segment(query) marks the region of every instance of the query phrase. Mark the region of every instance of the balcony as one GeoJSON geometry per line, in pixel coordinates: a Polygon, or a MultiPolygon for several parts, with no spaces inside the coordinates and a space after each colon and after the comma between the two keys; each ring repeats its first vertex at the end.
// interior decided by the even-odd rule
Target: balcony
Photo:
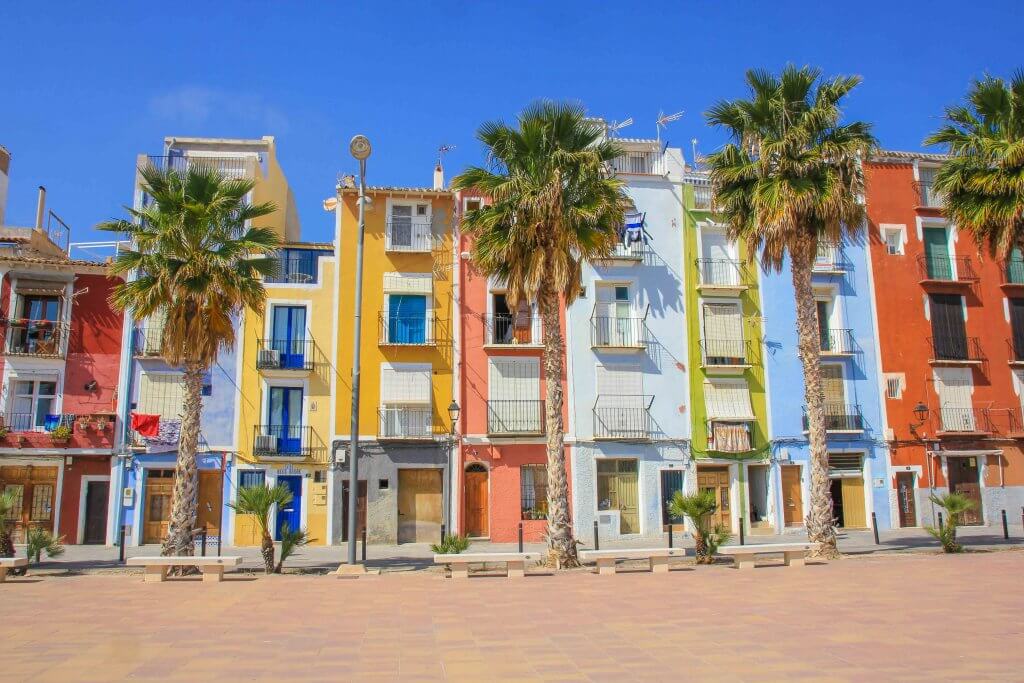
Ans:
{"type": "Polygon", "coordinates": [[[694,196],[694,203],[693,208],[696,210],[709,211],[713,209],[714,195],[711,183],[707,181],[695,181],[691,180],[694,196]]]}
{"type": "Polygon", "coordinates": [[[947,335],[940,337],[928,337],[927,341],[932,351],[929,363],[933,365],[955,366],[966,365],[980,365],[986,360],[978,337],[967,337],[956,335],[947,335]]]}
{"type": "Polygon", "coordinates": [[[1009,438],[1024,438],[1024,423],[1021,416],[1021,409],[1017,407],[1005,408],[989,407],[982,410],[982,417],[985,433],[997,435],[1009,438]]]}
{"type": "Polygon", "coordinates": [[[432,410],[429,406],[419,405],[404,405],[400,406],[384,406],[378,410],[379,419],[378,434],[378,439],[421,441],[434,439],[434,434],[432,410]]]}
{"type": "Polygon", "coordinates": [[[1016,367],[1024,367],[1024,344],[1018,344],[1012,339],[1006,339],[1006,343],[1008,352],[1008,365],[1016,367]]]}
{"type": "Polygon", "coordinates": [[[710,292],[718,291],[722,293],[737,292],[748,288],[744,281],[745,267],[739,260],[730,259],[698,258],[696,262],[698,275],[698,287],[701,291],[710,292]]]}
{"type": "Polygon", "coordinates": [[[751,367],[751,345],[748,340],[740,339],[702,339],[700,343],[702,358],[702,367],[706,370],[741,370],[751,367]]]}
{"type": "Polygon", "coordinates": [[[485,319],[486,331],[486,344],[496,346],[537,346],[543,343],[541,332],[541,322],[539,317],[525,314],[500,313],[487,315],[485,319]]]}
{"type": "Polygon", "coordinates": [[[228,178],[236,178],[255,177],[258,161],[255,156],[228,156],[224,157],[212,156],[184,156],[176,155],[172,156],[150,155],[148,159],[148,164],[161,170],[173,170],[179,173],[185,173],[190,169],[206,169],[213,170],[228,178]]]}
{"type": "Polygon", "coordinates": [[[400,315],[392,315],[387,312],[381,312],[378,317],[379,339],[378,346],[416,346],[423,347],[436,345],[442,321],[438,321],[431,314],[406,316],[400,315]]]}
{"type": "Polygon", "coordinates": [[[538,400],[487,400],[488,416],[488,434],[494,436],[538,436],[545,434],[545,414],[544,401],[538,400]]]}
{"type": "Polygon", "coordinates": [[[311,427],[303,425],[264,424],[254,426],[253,454],[266,457],[307,457],[311,451],[311,427]]]}
{"type": "Polygon", "coordinates": [[[933,168],[919,168],[919,181],[916,183],[918,187],[920,207],[929,208],[941,208],[943,199],[942,195],[936,190],[934,180],[937,169],[933,168]]]}
{"type": "Polygon", "coordinates": [[[1003,280],[1001,287],[1008,290],[1013,290],[1016,292],[1024,291],[1024,258],[1016,254],[1003,262],[1003,280]]]}
{"type": "Polygon", "coordinates": [[[986,418],[985,411],[977,409],[972,406],[951,406],[947,405],[939,408],[937,412],[936,436],[961,436],[985,434],[989,433],[989,422],[986,418]]]}
{"type": "Polygon", "coordinates": [[[639,175],[656,175],[663,176],[667,174],[667,168],[659,146],[648,150],[628,150],[621,156],[611,160],[611,169],[616,174],[639,175]]]}
{"type": "Polygon", "coordinates": [[[11,356],[24,356],[46,358],[63,358],[66,354],[68,334],[68,326],[62,323],[46,320],[35,320],[20,319],[7,321],[5,353],[11,356]]]}
{"type": "Polygon", "coordinates": [[[596,349],[611,350],[640,350],[646,348],[646,314],[642,317],[595,316],[591,318],[591,346],[596,349]]]}
{"type": "Polygon", "coordinates": [[[433,234],[432,224],[429,220],[404,218],[388,220],[386,224],[386,233],[385,250],[393,252],[428,253],[432,252],[436,241],[433,234]]]}
{"type": "MultiPolygon", "coordinates": [[[[855,433],[864,431],[864,422],[860,404],[848,404],[826,401],[824,407],[826,432],[833,433],[855,433]]],[[[809,430],[809,420],[804,405],[803,428],[805,432],[809,430]]]]}
{"type": "Polygon", "coordinates": [[[919,255],[917,261],[920,279],[919,283],[923,285],[969,285],[979,279],[974,269],[971,259],[966,256],[939,256],[919,255]]]}
{"type": "Polygon", "coordinates": [[[650,439],[654,427],[650,412],[654,397],[639,395],[599,395],[593,407],[594,421],[594,438],[602,440],[644,441],[650,439]]]}
{"type": "Polygon", "coordinates": [[[857,346],[852,329],[825,329],[819,331],[820,347],[820,355],[829,357],[842,356],[853,356],[857,351],[857,346]]]}
{"type": "Polygon", "coordinates": [[[617,242],[608,256],[597,260],[602,263],[619,262],[630,264],[642,263],[648,251],[647,245],[641,240],[626,245],[621,242],[617,242]]]}
{"type": "Polygon", "coordinates": [[[265,284],[316,284],[318,280],[318,263],[319,253],[307,253],[302,255],[280,256],[275,259],[278,265],[277,273],[264,279],[265,284]]]}
{"type": "Polygon", "coordinates": [[[163,327],[144,327],[142,328],[136,328],[133,333],[134,338],[133,351],[135,357],[158,357],[161,353],[161,349],[163,333],[163,327]]]}
{"type": "Polygon", "coordinates": [[[314,360],[313,356],[315,347],[312,339],[258,339],[256,365],[257,369],[263,371],[280,371],[288,373],[301,373],[313,370],[314,360]]]}
{"type": "Polygon", "coordinates": [[[36,449],[68,448],[73,449],[110,449],[114,446],[116,418],[113,413],[65,414],[44,415],[40,425],[40,415],[32,413],[8,413],[0,417],[5,435],[0,439],[0,443],[9,447],[36,449]],[[55,431],[59,426],[71,431],[63,435],[55,431]]]}
{"type": "Polygon", "coordinates": [[[851,266],[847,260],[843,249],[838,245],[819,242],[812,268],[813,273],[836,274],[843,274],[851,270],[851,266]]]}

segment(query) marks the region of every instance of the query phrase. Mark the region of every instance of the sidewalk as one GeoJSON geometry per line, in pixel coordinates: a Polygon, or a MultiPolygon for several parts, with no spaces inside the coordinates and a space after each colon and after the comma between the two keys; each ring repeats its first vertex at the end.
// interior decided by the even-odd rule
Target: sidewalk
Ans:
{"type": "MultiPolygon", "coordinates": [[[[861,555],[921,551],[939,551],[938,542],[922,529],[903,529],[895,531],[880,532],[880,544],[876,545],[871,531],[840,531],[839,548],[844,554],[861,555]]],[[[52,560],[45,559],[31,571],[46,573],[103,573],[138,570],[125,567],[118,562],[118,547],[69,545],[64,555],[52,560]]],[[[411,572],[434,568],[430,544],[404,544],[400,545],[369,545],[366,550],[367,565],[385,572],[411,572]]],[[[961,543],[967,547],[979,550],[989,549],[1024,548],[1024,529],[1020,524],[1009,527],[1010,541],[1004,541],[1001,528],[983,527],[961,527],[958,532],[961,543]]],[[[329,547],[319,546],[302,548],[286,562],[285,568],[325,572],[333,571],[347,559],[347,544],[329,547]]],[[[258,571],[263,567],[259,549],[255,547],[223,547],[223,555],[240,555],[243,559],[241,570],[258,571]]],[[[602,549],[668,546],[668,535],[601,543],[602,549]]],[[[744,538],[746,544],[771,544],[806,540],[806,533],[800,531],[778,535],[760,535],[744,538]]],[[[512,552],[518,549],[516,544],[479,542],[471,543],[470,552],[512,552]]],[[[126,548],[127,557],[160,554],[159,545],[126,548]]],[[[692,548],[694,543],[689,535],[676,533],[673,539],[673,546],[692,548]]],[[[546,550],[543,543],[526,543],[523,550],[538,552],[546,550]]],[[[583,548],[593,548],[593,538],[581,539],[583,548]]],[[[207,547],[207,555],[216,554],[216,545],[207,547]]],[[[734,546],[740,542],[735,536],[729,543],[734,546]]],[[[18,555],[24,555],[24,547],[18,547],[18,555]]],[[[356,549],[361,556],[362,548],[356,549]]]]}

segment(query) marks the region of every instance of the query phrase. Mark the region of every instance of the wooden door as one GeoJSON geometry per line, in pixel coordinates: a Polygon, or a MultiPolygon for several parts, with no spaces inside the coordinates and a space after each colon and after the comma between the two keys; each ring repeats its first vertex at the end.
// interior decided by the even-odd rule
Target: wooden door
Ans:
{"type": "Polygon", "coordinates": [[[795,465],[781,467],[781,480],[784,514],[784,522],[786,526],[799,526],[803,524],[801,475],[800,466],[795,465]]]}
{"type": "Polygon", "coordinates": [[[398,493],[398,543],[440,541],[440,527],[442,520],[442,506],[443,490],[442,469],[398,469],[399,488],[398,493]]]}
{"type": "Polygon", "coordinates": [[[707,490],[714,490],[717,508],[711,516],[711,522],[712,526],[720,524],[727,529],[732,529],[729,471],[726,467],[719,468],[699,468],[697,478],[698,489],[702,491],[707,490]]]}
{"type": "Polygon", "coordinates": [[[1010,316],[1011,330],[1012,330],[1013,360],[1020,360],[1024,359],[1024,298],[1008,298],[1010,316]]]}
{"type": "Polygon", "coordinates": [[[39,527],[52,532],[54,527],[54,514],[57,467],[17,466],[0,466],[0,491],[12,491],[15,496],[14,504],[8,516],[12,538],[15,543],[24,543],[28,527],[39,527]]]}
{"type": "Polygon", "coordinates": [[[843,514],[843,528],[867,528],[864,488],[864,482],[862,477],[846,478],[841,479],[843,514]]]}
{"type": "Polygon", "coordinates": [[[932,294],[929,298],[929,308],[933,340],[933,348],[935,360],[962,360],[968,358],[967,341],[962,297],[958,294],[932,294]]]}
{"type": "Polygon", "coordinates": [[[214,536],[219,536],[222,510],[222,474],[220,470],[199,470],[199,478],[197,528],[207,528],[207,537],[214,536]]]}
{"type": "Polygon", "coordinates": [[[977,457],[955,457],[947,459],[949,473],[950,489],[965,496],[975,504],[973,509],[962,514],[960,523],[964,525],[981,525],[983,520],[982,511],[982,504],[977,457]]]}
{"type": "Polygon", "coordinates": [[[107,515],[109,496],[109,481],[87,481],[86,485],[85,500],[85,517],[83,527],[83,544],[104,544],[106,540],[107,515]]]}
{"type": "Polygon", "coordinates": [[[896,474],[897,492],[897,500],[899,512],[899,521],[902,528],[917,526],[916,509],[916,503],[914,483],[914,474],[911,472],[901,472],[896,474]]]}
{"type": "Polygon", "coordinates": [[[489,530],[488,509],[488,473],[486,469],[465,471],[464,487],[465,493],[464,503],[465,535],[472,537],[488,537],[489,530]]]}
{"type": "Polygon", "coordinates": [[[167,535],[170,518],[174,479],[174,470],[150,470],[146,473],[145,482],[145,496],[143,522],[143,544],[160,543],[167,535]]]}
{"type": "MultiPolygon", "coordinates": [[[[360,539],[362,535],[362,529],[366,528],[367,520],[367,482],[361,479],[358,483],[357,506],[357,512],[358,516],[356,521],[357,535],[360,539]]],[[[342,538],[343,542],[348,542],[349,498],[349,480],[344,480],[342,486],[343,523],[342,530],[342,538]]]]}
{"type": "Polygon", "coordinates": [[[949,253],[947,233],[945,228],[923,228],[923,239],[926,258],[927,274],[929,279],[944,280],[952,280],[952,265],[949,253]]]}

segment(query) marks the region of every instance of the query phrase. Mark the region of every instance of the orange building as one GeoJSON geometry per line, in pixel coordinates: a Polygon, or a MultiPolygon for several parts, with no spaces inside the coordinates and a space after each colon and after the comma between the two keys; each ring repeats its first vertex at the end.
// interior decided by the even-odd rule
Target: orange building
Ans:
{"type": "Polygon", "coordinates": [[[1019,253],[1005,263],[991,258],[986,248],[943,216],[933,185],[933,176],[945,158],[941,155],[884,151],[865,165],[871,258],[887,420],[894,523],[906,528],[933,523],[938,509],[929,499],[930,494],[956,490],[974,500],[978,506],[962,520],[965,524],[999,525],[1002,509],[1013,518],[1024,503],[1024,424],[1021,411],[1024,382],[1024,264],[1019,253]]]}

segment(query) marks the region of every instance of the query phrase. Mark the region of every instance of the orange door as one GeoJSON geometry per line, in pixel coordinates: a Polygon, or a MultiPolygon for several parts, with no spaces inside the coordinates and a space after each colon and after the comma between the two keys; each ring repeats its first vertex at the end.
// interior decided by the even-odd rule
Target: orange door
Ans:
{"type": "Polygon", "coordinates": [[[488,537],[488,474],[486,470],[473,470],[465,472],[465,532],[467,536],[476,537],[488,537]]]}
{"type": "Polygon", "coordinates": [[[784,514],[784,522],[786,526],[798,526],[803,523],[802,514],[802,494],[800,474],[800,466],[782,466],[781,474],[784,514]]]}

